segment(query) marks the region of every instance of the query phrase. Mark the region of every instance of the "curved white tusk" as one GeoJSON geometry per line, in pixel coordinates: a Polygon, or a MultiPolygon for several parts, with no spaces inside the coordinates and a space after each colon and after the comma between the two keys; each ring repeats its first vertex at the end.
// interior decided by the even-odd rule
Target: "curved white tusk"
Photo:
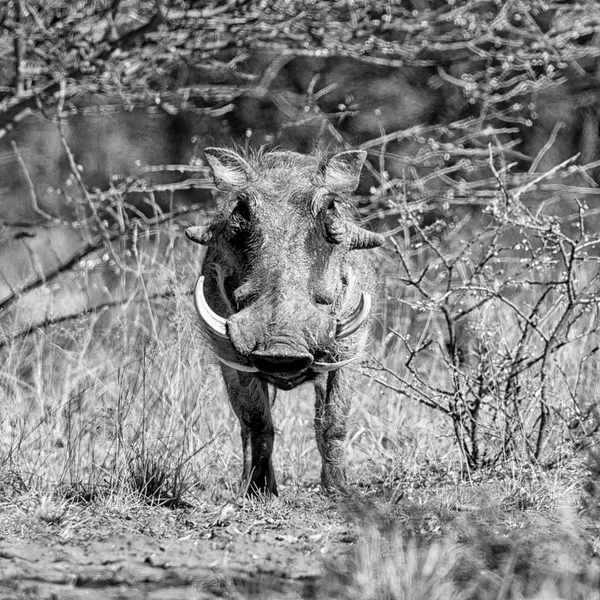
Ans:
{"type": "Polygon", "coordinates": [[[356,360],[357,357],[352,357],[352,358],[337,362],[328,363],[322,362],[313,362],[310,368],[317,372],[326,372],[338,369],[342,367],[347,365],[356,360]]]}
{"type": "Polygon", "coordinates": [[[336,339],[343,339],[354,333],[362,324],[368,316],[371,308],[371,298],[370,294],[362,291],[360,300],[358,305],[351,315],[338,322],[336,334],[336,339]]]}
{"type": "Polygon", "coordinates": [[[203,323],[207,326],[208,330],[213,334],[221,338],[228,339],[226,328],[227,319],[224,318],[216,314],[210,307],[206,301],[203,291],[204,276],[200,276],[197,281],[194,292],[194,302],[198,315],[203,323]]]}
{"type": "Polygon", "coordinates": [[[251,366],[244,365],[227,360],[217,355],[217,359],[222,363],[227,366],[231,368],[239,371],[251,373],[255,373],[259,371],[259,369],[255,367],[251,366]]]}

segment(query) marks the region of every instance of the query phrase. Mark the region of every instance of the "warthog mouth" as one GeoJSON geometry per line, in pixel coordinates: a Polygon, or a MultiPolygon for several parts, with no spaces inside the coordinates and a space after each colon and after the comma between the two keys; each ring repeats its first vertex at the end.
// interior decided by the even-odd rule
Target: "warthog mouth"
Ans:
{"type": "MultiPolygon", "coordinates": [[[[259,353],[253,353],[250,358],[251,364],[244,364],[227,359],[217,354],[217,359],[222,363],[239,371],[259,374],[265,379],[284,389],[290,389],[301,382],[314,377],[319,373],[336,370],[347,365],[356,360],[356,356],[345,360],[327,362],[317,361],[309,354],[290,356],[284,354],[264,356],[259,353]]],[[[200,276],[196,283],[194,293],[194,303],[199,317],[211,334],[220,339],[230,341],[227,332],[227,319],[216,314],[210,307],[205,298],[203,290],[204,276],[200,276]]],[[[345,339],[357,331],[367,318],[370,312],[371,304],[371,296],[366,292],[362,292],[360,300],[355,310],[344,319],[338,319],[336,328],[335,339],[340,340],[345,339]]]]}
{"type": "Polygon", "coordinates": [[[291,390],[299,385],[316,377],[316,373],[305,372],[294,377],[282,378],[258,372],[257,376],[261,379],[285,391],[291,390]]]}

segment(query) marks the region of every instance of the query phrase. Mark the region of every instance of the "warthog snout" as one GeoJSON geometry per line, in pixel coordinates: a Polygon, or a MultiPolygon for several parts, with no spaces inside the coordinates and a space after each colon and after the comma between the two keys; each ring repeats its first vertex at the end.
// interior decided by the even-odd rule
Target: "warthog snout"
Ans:
{"type": "Polygon", "coordinates": [[[253,351],[250,355],[250,360],[255,367],[260,371],[267,374],[295,375],[303,372],[310,367],[314,360],[312,355],[307,351],[301,352],[282,344],[271,344],[265,349],[253,351]]]}
{"type": "MultiPolygon", "coordinates": [[[[210,307],[204,296],[204,276],[199,276],[195,288],[194,300],[197,312],[207,332],[213,337],[213,341],[221,340],[215,349],[217,357],[223,364],[244,372],[290,373],[292,368],[263,370],[257,363],[246,364],[254,351],[264,352],[264,339],[269,339],[272,333],[267,332],[265,323],[259,320],[251,307],[233,315],[229,320],[216,314],[210,307]],[[239,357],[236,361],[226,357],[230,346],[239,357]]],[[[325,343],[339,342],[355,333],[369,316],[371,304],[370,294],[362,293],[354,310],[343,319],[327,318],[314,312],[311,319],[306,319],[306,335],[310,338],[319,354],[323,354],[325,343]]],[[[343,360],[316,361],[311,353],[307,353],[311,361],[304,369],[309,367],[316,373],[331,371],[342,367],[355,360],[356,356],[352,356],[343,360]]],[[[304,349],[306,343],[302,335],[298,332],[295,344],[288,342],[288,349],[279,353],[281,357],[296,353],[289,349],[299,346],[304,349]]],[[[281,387],[289,388],[286,380],[281,387]]],[[[276,379],[271,378],[272,383],[277,383],[276,379]]]]}

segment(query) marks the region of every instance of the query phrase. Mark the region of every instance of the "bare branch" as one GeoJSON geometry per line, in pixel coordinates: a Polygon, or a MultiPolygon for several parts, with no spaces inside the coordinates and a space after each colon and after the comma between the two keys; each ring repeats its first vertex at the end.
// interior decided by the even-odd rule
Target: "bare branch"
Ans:
{"type": "MultiPolygon", "coordinates": [[[[33,323],[27,327],[15,333],[12,333],[0,340],[0,350],[6,347],[13,342],[26,337],[35,332],[54,326],[85,317],[91,314],[96,314],[102,311],[140,301],[150,302],[155,300],[172,298],[178,295],[173,291],[169,290],[146,295],[142,298],[128,295],[127,297],[107,301],[91,307],[88,307],[76,313],[54,318],[48,318],[38,323],[33,323]]],[[[192,290],[190,289],[185,295],[192,295],[192,290]]]]}

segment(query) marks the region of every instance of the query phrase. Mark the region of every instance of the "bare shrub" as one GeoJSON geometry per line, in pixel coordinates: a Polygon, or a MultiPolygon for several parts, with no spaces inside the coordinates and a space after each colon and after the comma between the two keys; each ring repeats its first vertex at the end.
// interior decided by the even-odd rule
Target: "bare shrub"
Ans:
{"type": "MultiPolygon", "coordinates": [[[[595,406],[597,399],[598,346],[600,277],[597,260],[600,241],[594,222],[595,214],[584,201],[575,201],[576,214],[547,215],[543,205],[531,210],[521,196],[532,187],[528,182],[509,188],[500,176],[498,189],[475,224],[451,226],[446,236],[437,233],[448,225],[437,221],[423,226],[423,210],[400,199],[395,204],[410,235],[393,239],[402,300],[401,320],[390,331],[399,343],[394,363],[382,363],[378,381],[446,416],[469,469],[495,466],[509,459],[551,465],[571,452],[574,429],[590,442],[595,431],[595,406]]],[[[573,194],[565,184],[560,191],[561,198],[573,194]]]]}

